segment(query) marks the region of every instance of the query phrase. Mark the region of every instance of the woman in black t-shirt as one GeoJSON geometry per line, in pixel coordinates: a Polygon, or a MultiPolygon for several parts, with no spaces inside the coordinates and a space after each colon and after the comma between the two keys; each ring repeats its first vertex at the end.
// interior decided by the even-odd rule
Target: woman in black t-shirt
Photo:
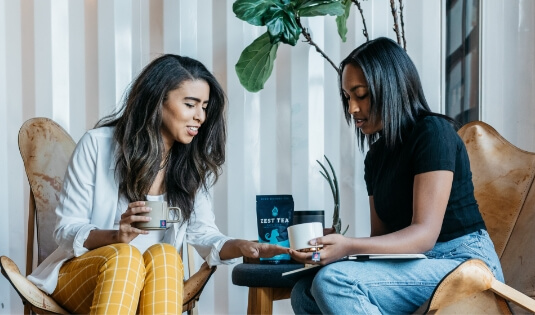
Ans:
{"type": "Polygon", "coordinates": [[[349,238],[336,233],[312,240],[311,244],[323,244],[319,262],[312,261],[310,253],[290,252],[293,258],[304,263],[318,263],[325,266],[316,275],[301,279],[292,290],[292,307],[297,314],[306,313],[377,314],[412,313],[429,298],[439,281],[450,271],[467,259],[478,258],[486,262],[499,280],[503,281],[501,266],[475,200],[469,161],[465,146],[453,127],[454,122],[449,117],[432,112],[427,104],[416,68],[404,50],[395,42],[386,38],[377,38],[358,47],[340,65],[340,92],[347,122],[355,125],[360,148],[367,144],[369,148],[365,161],[365,179],[370,203],[371,235],[365,238],[349,238]],[[372,260],[364,262],[338,261],[345,256],[359,253],[423,253],[429,259],[399,260],[372,260]]]}

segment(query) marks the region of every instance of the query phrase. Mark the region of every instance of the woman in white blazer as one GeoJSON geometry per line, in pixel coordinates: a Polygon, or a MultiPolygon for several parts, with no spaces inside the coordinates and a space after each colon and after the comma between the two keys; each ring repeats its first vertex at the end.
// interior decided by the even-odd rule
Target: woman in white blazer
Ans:
{"type": "Polygon", "coordinates": [[[56,211],[58,217],[54,234],[59,247],[28,278],[72,313],[181,313],[183,268],[178,251],[185,238],[210,265],[233,263],[236,257],[269,257],[287,252],[286,248],[230,238],[220,233],[215,224],[208,188],[216,182],[225,159],[226,125],[224,92],[214,76],[199,62],[190,58],[173,55],[163,55],[149,64],[131,85],[121,108],[116,112],[102,119],[93,130],[88,131],[78,143],[66,173],[59,204],[56,211]],[[165,230],[140,230],[133,223],[150,221],[150,217],[143,215],[152,210],[144,205],[146,200],[167,201],[169,205],[179,207],[181,212],[181,221],[165,230]]]}

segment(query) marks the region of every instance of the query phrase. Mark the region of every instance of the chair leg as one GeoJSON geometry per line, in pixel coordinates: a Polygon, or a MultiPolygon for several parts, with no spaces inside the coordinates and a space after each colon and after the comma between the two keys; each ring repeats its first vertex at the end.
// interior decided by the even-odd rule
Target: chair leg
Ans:
{"type": "Polygon", "coordinates": [[[248,297],[248,305],[247,314],[272,314],[273,310],[273,288],[265,287],[250,287],[248,297]]]}

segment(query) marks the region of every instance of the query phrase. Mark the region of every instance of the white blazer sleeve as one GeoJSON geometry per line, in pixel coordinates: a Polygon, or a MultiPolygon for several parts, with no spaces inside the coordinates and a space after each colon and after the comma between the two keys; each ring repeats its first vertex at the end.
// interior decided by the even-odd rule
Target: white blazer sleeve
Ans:
{"type": "Polygon", "coordinates": [[[197,194],[192,215],[186,233],[186,240],[195,247],[200,256],[211,266],[222,264],[234,264],[238,259],[224,260],[220,260],[219,252],[226,241],[232,239],[229,237],[222,234],[215,224],[215,217],[212,209],[212,205],[209,194],[205,190],[200,189],[197,194]]]}
{"type": "Polygon", "coordinates": [[[91,224],[91,213],[93,206],[93,199],[95,188],[95,176],[97,147],[96,143],[88,132],[81,139],[75,148],[66,172],[58,206],[56,210],[57,219],[54,234],[55,239],[58,245],[75,256],[79,256],[88,251],[83,245],[90,231],[96,228],[95,224],[91,224]]]}

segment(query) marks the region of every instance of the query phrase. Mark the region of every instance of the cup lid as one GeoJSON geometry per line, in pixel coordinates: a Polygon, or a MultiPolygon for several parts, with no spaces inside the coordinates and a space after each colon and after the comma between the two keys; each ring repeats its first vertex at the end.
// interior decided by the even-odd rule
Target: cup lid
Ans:
{"type": "Polygon", "coordinates": [[[296,210],[298,211],[294,211],[294,215],[324,215],[324,210],[296,210]]]}

